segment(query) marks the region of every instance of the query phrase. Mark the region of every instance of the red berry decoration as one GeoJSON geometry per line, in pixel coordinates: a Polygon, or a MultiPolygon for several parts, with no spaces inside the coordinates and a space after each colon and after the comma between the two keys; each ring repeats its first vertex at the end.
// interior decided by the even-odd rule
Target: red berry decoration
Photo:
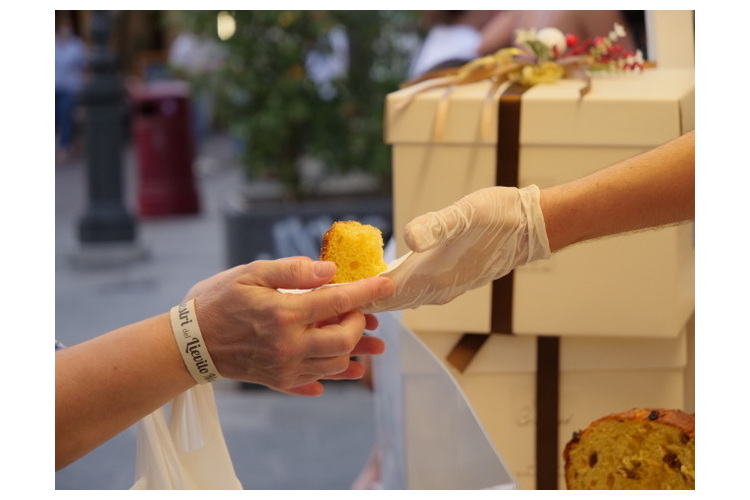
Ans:
{"type": "Polygon", "coordinates": [[[579,44],[579,38],[576,34],[570,33],[568,34],[567,34],[565,38],[566,40],[566,44],[568,48],[572,48],[579,44]]]}

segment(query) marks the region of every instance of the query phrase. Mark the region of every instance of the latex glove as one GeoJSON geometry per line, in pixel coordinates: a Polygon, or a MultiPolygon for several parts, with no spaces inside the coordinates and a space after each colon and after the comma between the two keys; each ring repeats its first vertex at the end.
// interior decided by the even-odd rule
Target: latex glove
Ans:
{"type": "Polygon", "coordinates": [[[394,269],[382,274],[393,279],[396,286],[394,294],[366,305],[362,311],[368,313],[419,307],[428,304],[443,304],[468,291],[484,285],[507,274],[515,268],[536,260],[548,259],[551,253],[540,203],[540,192],[538,186],[532,185],[522,189],[507,187],[494,187],[482,189],[466,196],[455,203],[437,212],[430,212],[415,218],[406,226],[404,236],[406,244],[412,250],[394,269]]]}

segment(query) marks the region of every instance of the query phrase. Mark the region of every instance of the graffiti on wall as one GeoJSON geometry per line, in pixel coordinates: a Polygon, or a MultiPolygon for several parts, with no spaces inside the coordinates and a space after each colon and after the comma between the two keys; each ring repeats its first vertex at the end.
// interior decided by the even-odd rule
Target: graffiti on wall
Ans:
{"type": "Polygon", "coordinates": [[[266,249],[260,251],[252,260],[273,259],[294,256],[307,256],[315,259],[319,258],[320,249],[323,235],[330,227],[335,220],[355,220],[378,227],[386,239],[391,232],[391,222],[382,215],[357,216],[353,215],[334,218],[328,215],[321,215],[305,221],[300,216],[291,215],[273,222],[271,228],[272,241],[266,249]]]}

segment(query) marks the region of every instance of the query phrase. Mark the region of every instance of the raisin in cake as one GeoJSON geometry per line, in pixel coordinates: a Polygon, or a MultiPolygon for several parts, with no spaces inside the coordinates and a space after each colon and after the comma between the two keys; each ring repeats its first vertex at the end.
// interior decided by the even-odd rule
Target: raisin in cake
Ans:
{"type": "Polygon", "coordinates": [[[633,409],[625,412],[613,414],[596,420],[581,432],[576,432],[564,450],[565,476],[567,489],[695,489],[695,423],[694,414],[688,414],[678,410],[652,409],[633,409]]]}

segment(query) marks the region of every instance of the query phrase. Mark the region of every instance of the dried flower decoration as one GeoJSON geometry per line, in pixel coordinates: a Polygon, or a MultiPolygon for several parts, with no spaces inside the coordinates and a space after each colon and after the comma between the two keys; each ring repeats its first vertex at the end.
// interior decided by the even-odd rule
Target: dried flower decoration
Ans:
{"type": "MultiPolygon", "coordinates": [[[[402,89],[408,88],[407,95],[397,106],[396,111],[404,109],[419,93],[436,88],[446,88],[439,105],[434,134],[436,141],[441,139],[450,91],[456,86],[489,79],[492,85],[485,102],[489,103],[491,98],[502,84],[509,81],[528,86],[554,82],[565,77],[583,80],[584,84],[580,91],[583,96],[590,88],[590,77],[597,74],[623,72],[640,72],[644,67],[643,53],[625,51],[617,41],[626,36],[624,27],[616,23],[607,36],[600,36],[580,41],[575,34],[565,34],[557,28],[550,27],[537,30],[517,30],[513,47],[501,49],[490,55],[478,58],[460,67],[429,73],[401,85],[402,89]]],[[[483,130],[487,129],[488,111],[483,116],[483,130]]]]}
{"type": "Polygon", "coordinates": [[[606,37],[600,36],[580,42],[575,34],[564,34],[556,28],[544,28],[540,30],[517,30],[515,44],[524,50],[526,63],[518,75],[509,75],[510,79],[529,86],[541,83],[549,83],[566,76],[582,78],[582,74],[591,75],[600,72],[619,72],[639,71],[643,69],[644,61],[641,51],[631,52],[625,51],[618,42],[626,33],[622,25],[615,24],[613,30],[606,37]]]}

